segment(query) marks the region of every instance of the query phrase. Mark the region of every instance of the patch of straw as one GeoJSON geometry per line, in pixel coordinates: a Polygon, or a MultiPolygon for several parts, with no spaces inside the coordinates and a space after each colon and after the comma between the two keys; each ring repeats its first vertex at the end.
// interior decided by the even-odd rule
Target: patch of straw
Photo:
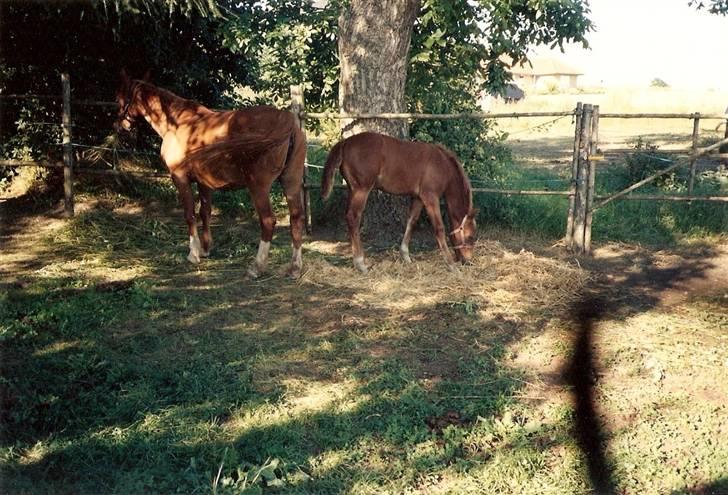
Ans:
{"type": "Polygon", "coordinates": [[[456,272],[449,271],[438,251],[419,253],[412,264],[403,263],[395,251],[370,256],[368,262],[373,265],[365,276],[356,271],[352,264],[336,266],[323,259],[309,257],[306,261],[307,268],[298,283],[311,285],[320,289],[353,294],[353,302],[362,306],[403,313],[419,307],[441,304],[457,304],[466,301],[476,302],[477,307],[496,312],[525,313],[538,308],[556,311],[565,310],[578,297],[588,278],[588,273],[563,261],[535,255],[527,251],[511,252],[496,241],[480,241],[476,247],[476,254],[472,265],[458,267],[456,272]]]}

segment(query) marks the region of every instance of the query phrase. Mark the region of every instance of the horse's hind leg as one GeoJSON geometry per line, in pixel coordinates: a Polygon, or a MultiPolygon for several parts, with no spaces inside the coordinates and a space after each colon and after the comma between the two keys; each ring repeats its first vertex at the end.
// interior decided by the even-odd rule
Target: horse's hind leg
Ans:
{"type": "Polygon", "coordinates": [[[211,189],[200,184],[198,184],[200,203],[200,215],[202,220],[203,230],[201,236],[201,251],[200,256],[205,257],[209,256],[212,243],[212,238],[210,230],[210,225],[211,211],[212,207],[211,202],[212,191],[211,189]]]}
{"type": "Polygon", "coordinates": [[[363,210],[366,204],[369,192],[369,189],[351,189],[350,187],[348,205],[346,216],[352,248],[353,262],[356,268],[363,273],[367,273],[367,268],[364,262],[364,253],[361,242],[360,235],[360,226],[363,210]]]}
{"type": "Polygon", "coordinates": [[[302,267],[302,242],[304,226],[303,205],[301,182],[300,178],[289,178],[284,176],[281,180],[285,193],[289,211],[290,225],[290,231],[292,242],[292,256],[290,265],[287,271],[287,275],[293,278],[299,278],[302,267]]]}
{"type": "Polygon", "coordinates": [[[248,269],[248,273],[251,277],[256,278],[266,270],[271,240],[276,221],[272,211],[269,195],[270,186],[256,191],[250,191],[254,205],[258,215],[261,229],[261,238],[257,254],[253,263],[248,269]]]}
{"type": "Polygon", "coordinates": [[[423,204],[421,200],[417,197],[413,197],[410,207],[409,216],[407,223],[406,228],[400,247],[400,253],[404,261],[411,264],[411,259],[409,253],[409,248],[408,248],[411,237],[412,231],[420,215],[423,204]]]}
{"type": "Polygon", "coordinates": [[[444,225],[442,219],[439,200],[439,197],[435,195],[431,195],[421,198],[423,202],[429,218],[431,222],[438,245],[450,271],[455,271],[456,267],[455,262],[446,242],[444,225]]]}
{"type": "Polygon", "coordinates": [[[201,247],[200,241],[198,237],[197,230],[194,199],[190,183],[186,176],[173,174],[172,179],[178,191],[179,198],[184,210],[184,214],[185,220],[188,226],[189,240],[189,244],[190,250],[187,258],[191,263],[196,264],[200,263],[201,247]]]}

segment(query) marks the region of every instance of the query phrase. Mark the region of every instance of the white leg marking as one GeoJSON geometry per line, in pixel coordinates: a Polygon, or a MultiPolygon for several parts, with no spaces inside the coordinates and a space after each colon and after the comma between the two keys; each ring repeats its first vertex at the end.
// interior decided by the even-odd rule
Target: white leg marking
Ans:
{"type": "Polygon", "coordinates": [[[290,277],[297,278],[300,274],[302,267],[302,247],[296,248],[294,247],[290,266],[288,270],[288,274],[290,277]]]}
{"type": "Polygon", "coordinates": [[[187,258],[191,263],[196,264],[200,262],[201,249],[201,245],[198,236],[190,236],[189,247],[190,245],[190,251],[187,258]]]}
{"type": "Polygon", "coordinates": [[[359,257],[355,257],[353,260],[355,266],[359,271],[363,273],[367,273],[368,269],[364,263],[364,258],[365,257],[361,256],[359,257]]]}
{"type": "Polygon", "coordinates": [[[248,270],[249,276],[250,274],[253,278],[257,278],[265,270],[267,263],[270,246],[270,242],[261,240],[259,244],[258,252],[254,262],[248,270]]]}
{"type": "Polygon", "coordinates": [[[406,263],[411,263],[412,261],[410,257],[409,252],[408,245],[403,241],[400,246],[400,253],[403,259],[406,263]]]}

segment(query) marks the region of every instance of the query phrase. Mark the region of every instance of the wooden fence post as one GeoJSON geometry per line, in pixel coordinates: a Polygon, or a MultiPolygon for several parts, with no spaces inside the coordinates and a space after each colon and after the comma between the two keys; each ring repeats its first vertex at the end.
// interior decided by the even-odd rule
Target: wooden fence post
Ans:
{"type": "MultiPolygon", "coordinates": [[[[304,119],[301,115],[305,109],[305,103],[302,85],[290,85],[291,105],[291,111],[298,117],[301,129],[305,132],[305,124],[304,119]]],[[[303,180],[303,202],[305,227],[306,233],[310,235],[312,231],[309,180],[309,174],[308,167],[305,165],[303,180]]],[[[305,158],[306,162],[307,165],[307,158],[305,158]]]]}
{"type": "Polygon", "coordinates": [[[599,106],[595,105],[592,110],[590,136],[589,140],[588,173],[586,203],[586,218],[584,230],[584,254],[591,254],[592,221],[595,190],[596,166],[596,162],[595,158],[598,152],[599,132],[599,106]]]}
{"type": "Polygon", "coordinates": [[[577,168],[576,193],[575,197],[573,237],[572,246],[578,254],[586,254],[585,238],[584,234],[585,232],[587,212],[587,192],[589,177],[589,164],[588,157],[590,148],[590,144],[592,115],[592,104],[584,104],[582,108],[581,130],[580,135],[577,168]]]}
{"type": "Polygon", "coordinates": [[[63,109],[62,118],[62,137],[64,164],[64,216],[69,217],[74,217],[73,179],[73,161],[72,136],[71,127],[72,123],[71,116],[71,95],[70,78],[68,73],[61,74],[62,90],[63,109]]]}
{"type": "Polygon", "coordinates": [[[569,202],[567,218],[566,239],[567,248],[573,248],[573,244],[574,234],[573,230],[574,226],[574,219],[575,197],[577,182],[577,170],[579,151],[579,143],[581,135],[582,103],[578,101],[575,112],[575,129],[574,144],[572,160],[572,169],[569,202]]]}
{"type": "MultiPolygon", "coordinates": [[[[724,171],[728,166],[728,158],[721,159],[719,170],[724,171]]],[[[728,118],[723,125],[725,126],[724,133],[724,139],[728,139],[728,118]]],[[[728,153],[728,145],[724,145],[719,148],[719,153],[723,154],[724,153],[728,153]]],[[[728,114],[728,108],[726,108],[726,114],[728,114]]]]}
{"type": "MultiPolygon", "coordinates": [[[[699,131],[700,117],[700,113],[695,113],[693,120],[692,145],[691,151],[693,155],[696,153],[698,146],[699,131]]],[[[688,188],[688,195],[692,196],[693,192],[696,169],[697,158],[692,158],[689,165],[690,169],[690,172],[688,188]]]]}

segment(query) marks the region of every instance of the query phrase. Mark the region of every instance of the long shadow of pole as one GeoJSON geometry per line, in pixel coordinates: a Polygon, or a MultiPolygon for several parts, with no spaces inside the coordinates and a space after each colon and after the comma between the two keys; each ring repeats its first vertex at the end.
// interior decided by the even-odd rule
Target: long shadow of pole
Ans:
{"type": "Polygon", "coordinates": [[[599,320],[604,313],[604,303],[599,297],[593,296],[579,302],[575,310],[576,321],[578,329],[574,343],[574,350],[572,359],[565,371],[564,377],[567,383],[572,387],[575,400],[575,416],[574,433],[578,444],[586,457],[589,478],[596,493],[601,494],[610,494],[616,492],[610,465],[605,450],[605,439],[596,411],[593,388],[595,372],[594,359],[592,348],[592,337],[595,321],[599,320]]]}

